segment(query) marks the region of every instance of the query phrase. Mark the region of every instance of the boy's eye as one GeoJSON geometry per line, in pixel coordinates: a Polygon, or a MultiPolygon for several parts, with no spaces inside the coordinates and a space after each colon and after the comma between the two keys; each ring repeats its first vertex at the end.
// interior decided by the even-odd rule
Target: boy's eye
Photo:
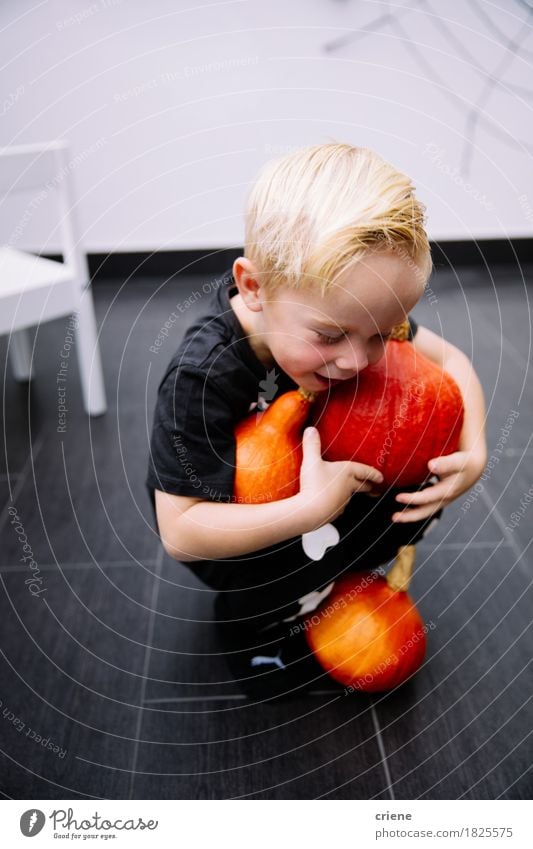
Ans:
{"type": "MultiPolygon", "coordinates": [[[[330,336],[323,334],[318,331],[315,332],[318,338],[323,344],[330,345],[340,341],[340,340],[344,338],[345,334],[343,334],[336,336],[330,336]]],[[[372,337],[372,341],[376,341],[381,343],[385,343],[392,335],[392,331],[387,333],[377,333],[372,337]]]]}
{"type": "Polygon", "coordinates": [[[317,331],[315,331],[318,338],[321,342],[327,345],[329,344],[333,344],[339,341],[343,338],[343,335],[335,336],[328,336],[321,333],[317,331]]]}

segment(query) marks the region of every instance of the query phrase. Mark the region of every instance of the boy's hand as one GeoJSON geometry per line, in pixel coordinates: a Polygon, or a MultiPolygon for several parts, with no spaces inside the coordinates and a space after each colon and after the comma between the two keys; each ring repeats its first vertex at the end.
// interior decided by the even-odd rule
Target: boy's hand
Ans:
{"type": "Polygon", "coordinates": [[[340,461],[330,462],[322,459],[320,435],[316,428],[309,427],[304,430],[303,441],[303,458],[300,473],[300,497],[304,499],[309,510],[313,527],[316,528],[336,518],[342,513],[353,494],[370,492],[374,483],[381,483],[384,477],[378,470],[365,464],[349,461],[340,461]]]}
{"type": "Polygon", "coordinates": [[[396,522],[413,522],[422,520],[432,515],[470,489],[482,474],[486,461],[472,452],[458,451],[452,454],[435,458],[429,461],[428,466],[430,472],[438,476],[439,482],[416,493],[399,493],[396,497],[396,501],[405,508],[398,512],[393,514],[392,519],[396,522]]]}

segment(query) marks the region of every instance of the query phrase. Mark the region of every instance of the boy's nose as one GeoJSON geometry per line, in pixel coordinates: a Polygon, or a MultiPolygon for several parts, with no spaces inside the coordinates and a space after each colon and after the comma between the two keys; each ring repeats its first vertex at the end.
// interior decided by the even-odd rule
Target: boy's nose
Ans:
{"type": "Polygon", "coordinates": [[[355,374],[365,368],[368,364],[368,358],[365,351],[351,348],[335,359],[335,364],[339,371],[348,372],[351,374],[355,374]]]}

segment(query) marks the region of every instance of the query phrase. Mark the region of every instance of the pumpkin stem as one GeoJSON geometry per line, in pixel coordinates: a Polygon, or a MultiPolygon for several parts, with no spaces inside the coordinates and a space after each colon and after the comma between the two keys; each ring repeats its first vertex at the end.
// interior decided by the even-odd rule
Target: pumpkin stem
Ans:
{"type": "Polygon", "coordinates": [[[402,341],[406,341],[409,335],[410,327],[408,320],[405,321],[395,326],[392,330],[391,334],[389,338],[393,340],[402,341]]]}
{"type": "Polygon", "coordinates": [[[316,399],[317,393],[312,391],[306,390],[301,387],[299,387],[297,391],[298,391],[303,398],[307,401],[312,402],[316,399]]]}
{"type": "Polygon", "coordinates": [[[387,583],[392,590],[405,592],[407,591],[411,580],[415,562],[416,547],[413,545],[399,546],[399,548],[394,562],[386,577],[387,583]]]}

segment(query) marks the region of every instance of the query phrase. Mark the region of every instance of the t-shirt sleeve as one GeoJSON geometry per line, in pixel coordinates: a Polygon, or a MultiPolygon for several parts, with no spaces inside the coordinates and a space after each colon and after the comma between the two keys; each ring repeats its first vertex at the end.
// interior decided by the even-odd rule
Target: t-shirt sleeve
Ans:
{"type": "Polygon", "coordinates": [[[207,378],[205,373],[191,366],[181,366],[168,374],[159,389],[152,432],[147,482],[148,489],[158,489],[172,494],[188,496],[217,501],[229,501],[233,492],[235,453],[234,425],[230,406],[221,393],[214,380],[207,378]]]}
{"type": "Polygon", "coordinates": [[[409,331],[408,340],[412,342],[412,340],[416,334],[418,329],[418,324],[415,319],[414,319],[410,316],[408,317],[409,327],[409,331]]]}

